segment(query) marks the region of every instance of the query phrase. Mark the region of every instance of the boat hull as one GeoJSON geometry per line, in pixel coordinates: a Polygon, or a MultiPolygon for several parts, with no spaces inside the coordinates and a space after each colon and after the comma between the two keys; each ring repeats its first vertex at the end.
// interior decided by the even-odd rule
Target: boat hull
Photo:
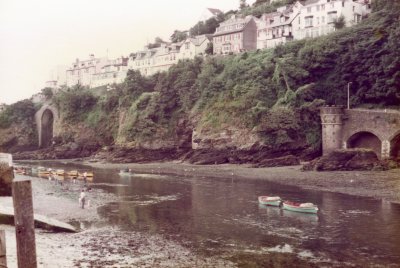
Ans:
{"type": "Polygon", "coordinates": [[[267,200],[267,197],[260,196],[258,199],[259,203],[259,204],[269,206],[274,206],[278,207],[280,206],[282,201],[280,200],[282,199],[267,200]]]}
{"type": "Polygon", "coordinates": [[[317,214],[318,212],[318,207],[314,206],[315,207],[302,207],[294,206],[283,203],[283,207],[281,207],[285,210],[296,212],[306,213],[317,214]]]}

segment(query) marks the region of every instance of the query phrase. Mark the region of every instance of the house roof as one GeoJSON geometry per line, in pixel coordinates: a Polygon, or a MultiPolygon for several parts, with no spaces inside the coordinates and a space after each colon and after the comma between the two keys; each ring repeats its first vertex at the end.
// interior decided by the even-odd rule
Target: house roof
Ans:
{"type": "Polygon", "coordinates": [[[213,15],[217,15],[221,13],[222,13],[222,11],[218,9],[212,8],[207,8],[207,10],[209,10],[213,15]]]}
{"type": "Polygon", "coordinates": [[[305,6],[314,4],[319,2],[321,0],[306,0],[304,3],[305,6]]]}
{"type": "Polygon", "coordinates": [[[217,30],[227,26],[236,25],[240,23],[243,23],[243,27],[229,30],[219,31],[214,33],[213,36],[217,36],[234,33],[243,31],[250,21],[254,20],[254,16],[238,17],[235,15],[234,14],[231,18],[221,23],[217,30]]]}

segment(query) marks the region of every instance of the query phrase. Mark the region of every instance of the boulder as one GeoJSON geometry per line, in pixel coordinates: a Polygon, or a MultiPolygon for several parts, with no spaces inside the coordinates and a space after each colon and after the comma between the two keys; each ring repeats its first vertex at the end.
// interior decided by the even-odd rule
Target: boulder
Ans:
{"type": "Polygon", "coordinates": [[[377,167],[382,167],[382,164],[379,160],[375,152],[372,150],[360,148],[354,149],[344,149],[336,150],[325,156],[316,159],[303,166],[302,170],[330,171],[334,171],[341,170],[345,171],[358,170],[370,170],[377,169],[377,167]]]}
{"type": "Polygon", "coordinates": [[[258,163],[254,164],[253,167],[258,167],[256,168],[265,167],[270,167],[287,166],[300,165],[300,160],[299,158],[292,155],[286,155],[288,156],[277,157],[279,158],[264,159],[258,163]]]}

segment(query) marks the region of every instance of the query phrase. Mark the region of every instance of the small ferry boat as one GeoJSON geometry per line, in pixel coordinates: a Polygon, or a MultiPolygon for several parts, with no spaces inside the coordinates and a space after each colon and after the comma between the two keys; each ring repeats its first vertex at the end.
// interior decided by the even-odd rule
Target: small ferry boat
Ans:
{"type": "Polygon", "coordinates": [[[277,206],[279,207],[282,201],[280,197],[278,196],[259,196],[258,199],[259,203],[263,205],[273,206],[277,206]]]}
{"type": "Polygon", "coordinates": [[[288,201],[284,201],[283,203],[283,207],[281,207],[285,210],[297,212],[307,213],[311,213],[314,214],[318,213],[318,206],[312,203],[300,203],[288,201]]]}

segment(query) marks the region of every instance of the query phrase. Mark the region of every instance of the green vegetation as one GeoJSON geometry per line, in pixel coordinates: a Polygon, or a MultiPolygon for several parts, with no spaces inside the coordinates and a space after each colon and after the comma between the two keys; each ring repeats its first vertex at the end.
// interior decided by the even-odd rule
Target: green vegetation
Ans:
{"type": "Polygon", "coordinates": [[[5,110],[0,113],[0,128],[4,129],[10,127],[13,123],[17,124],[34,125],[34,116],[37,110],[39,110],[35,106],[31,100],[26,99],[7,106],[5,110]]]}
{"type": "MultiPolygon", "coordinates": [[[[64,121],[73,124],[83,124],[96,132],[104,144],[112,144],[116,142],[138,144],[144,141],[148,142],[170,140],[177,140],[184,121],[189,123],[193,129],[215,132],[228,128],[244,128],[257,132],[264,145],[273,150],[307,151],[310,155],[320,150],[321,136],[320,132],[319,107],[325,104],[334,105],[346,105],[347,85],[351,81],[351,106],[400,108],[400,48],[397,43],[400,39],[399,4],[388,1],[385,6],[381,3],[374,6],[375,12],[365,21],[354,27],[341,29],[330,35],[312,39],[291,42],[273,49],[260,50],[223,57],[209,57],[180,61],[166,72],[144,77],[137,71],[129,71],[125,82],[115,86],[115,89],[100,95],[79,86],[58,93],[52,98],[60,109],[60,113],[64,121]]],[[[254,6],[243,8],[242,13],[268,6],[269,2],[257,1],[254,6]]],[[[7,112],[0,115],[0,125],[6,126],[11,113],[7,112]]]]}

